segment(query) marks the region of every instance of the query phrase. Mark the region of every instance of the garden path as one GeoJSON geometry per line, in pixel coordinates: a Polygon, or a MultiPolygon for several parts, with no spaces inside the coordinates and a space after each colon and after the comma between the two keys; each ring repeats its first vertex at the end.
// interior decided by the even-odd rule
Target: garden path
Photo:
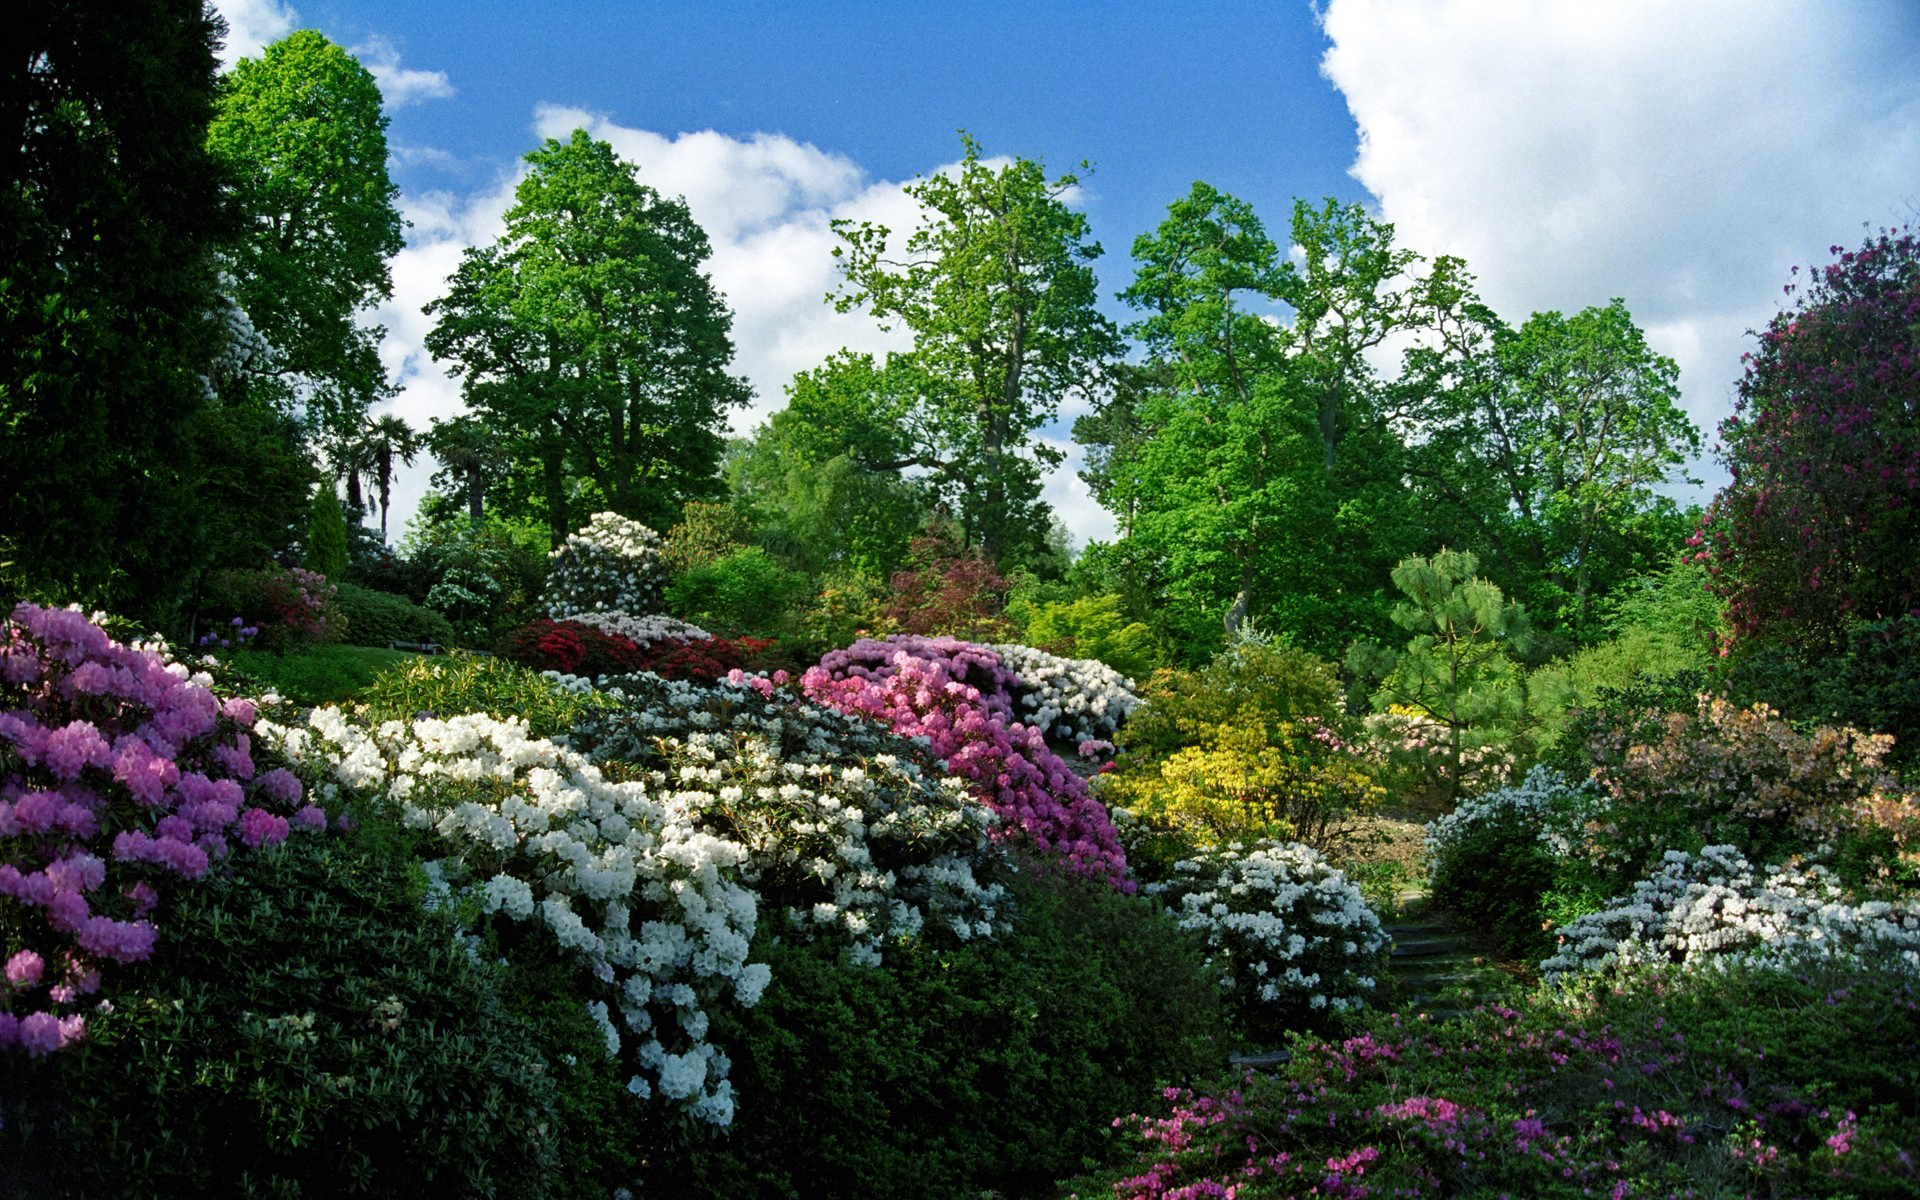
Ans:
{"type": "Polygon", "coordinates": [[[1390,970],[1398,1003],[1414,1005],[1415,1010],[1437,1020],[1450,1019],[1509,992],[1513,979],[1494,965],[1494,960],[1476,947],[1471,932],[1457,928],[1443,914],[1432,908],[1427,891],[1416,888],[1397,895],[1397,914],[1383,926],[1392,942],[1390,970]]]}

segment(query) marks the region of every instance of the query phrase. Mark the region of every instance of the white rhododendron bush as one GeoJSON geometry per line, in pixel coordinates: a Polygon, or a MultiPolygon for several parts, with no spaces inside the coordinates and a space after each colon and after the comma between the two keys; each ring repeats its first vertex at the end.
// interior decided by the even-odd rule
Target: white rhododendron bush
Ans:
{"type": "Polygon", "coordinates": [[[1861,960],[1920,974],[1920,902],[1852,901],[1833,874],[1821,865],[1755,867],[1733,846],[1715,845],[1694,854],[1668,850],[1660,870],[1607,907],[1570,923],[1562,933],[1560,951],[1540,965],[1549,981],[1585,973],[1670,963],[1694,966],[1714,961],[1789,966],[1813,957],[1861,960]]]}
{"type": "Polygon", "coordinates": [[[555,619],[590,612],[648,614],[658,611],[666,572],[660,557],[661,539],[652,529],[610,511],[595,514],[584,529],[568,536],[560,547],[551,552],[546,595],[546,612],[555,619]]]}
{"type": "Polygon", "coordinates": [[[1251,844],[1231,843],[1174,864],[1171,879],[1145,888],[1164,899],[1185,928],[1204,938],[1210,951],[1209,964],[1257,1026],[1281,1030],[1321,1010],[1344,1011],[1360,1007],[1374,995],[1386,970],[1387,936],[1359,889],[1317,852],[1303,844],[1262,841],[1251,844]]]}
{"type": "Polygon", "coordinates": [[[1001,662],[1017,676],[1022,689],[1016,695],[1022,721],[1070,744],[1111,741],[1126,718],[1141,703],[1129,680],[1105,663],[1092,659],[1067,659],[1035,648],[1016,644],[999,644],[988,647],[999,655],[1001,662]]]}

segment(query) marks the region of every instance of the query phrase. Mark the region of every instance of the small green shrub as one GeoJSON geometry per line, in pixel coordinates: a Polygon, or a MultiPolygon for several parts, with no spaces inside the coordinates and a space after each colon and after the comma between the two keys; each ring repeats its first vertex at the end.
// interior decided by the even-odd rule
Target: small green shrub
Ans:
{"type": "Polygon", "coordinates": [[[757,547],[746,547],[709,563],[692,567],[674,578],[666,590],[666,607],[674,615],[719,633],[765,635],[780,631],[787,622],[789,611],[801,600],[806,589],[805,577],[780,565],[771,555],[757,547]]]}
{"type": "Polygon", "coordinates": [[[336,602],[347,620],[347,642],[361,646],[384,646],[391,642],[431,643],[446,646],[453,644],[455,636],[452,624],[440,613],[413,603],[404,597],[343,582],[338,584],[336,602]]]}
{"type": "Polygon", "coordinates": [[[411,658],[374,678],[359,693],[374,720],[408,719],[421,712],[443,717],[484,711],[498,719],[519,718],[528,721],[531,737],[555,737],[593,711],[616,707],[615,702],[594,692],[572,692],[542,677],[539,673],[501,659],[464,655],[431,658],[411,658]]]}
{"type": "Polygon", "coordinates": [[[898,1198],[1044,1194],[1054,1179],[1084,1169],[1110,1152],[1112,1114],[1152,1100],[1161,1084],[1222,1066],[1217,989],[1201,974],[1196,951],[1152,903],[1057,873],[1037,877],[1025,870],[1013,881],[1021,914],[1014,934],[945,949],[922,944],[892,948],[881,968],[849,967],[831,947],[760,939],[753,958],[771,963],[774,980],[755,1009],[723,1017],[740,1104],[735,1128],[665,1160],[665,1174],[650,1180],[665,1195],[898,1198]]]}
{"type": "Polygon", "coordinates": [[[228,685],[236,690],[254,693],[270,688],[298,707],[347,703],[385,671],[415,658],[409,653],[364,646],[326,645],[280,653],[239,648],[224,656],[231,673],[228,685]]]}
{"type": "Polygon", "coordinates": [[[58,1055],[0,1062],[0,1194],[41,1196],[284,1197],[492,1195],[501,1197],[602,1196],[629,1179],[633,1163],[609,1106],[625,1095],[589,1019],[563,1004],[517,1013],[505,974],[462,946],[451,921],[422,908],[418,869],[363,836],[322,835],[291,840],[178,893],[166,909],[167,932],[150,961],[119,976],[113,1011],[90,1017],[88,1039],[58,1055]]]}
{"type": "Polygon", "coordinates": [[[1121,610],[1122,597],[1109,594],[1061,602],[1044,602],[1026,614],[1025,643],[1068,657],[1098,659],[1135,682],[1145,680],[1157,665],[1158,654],[1152,630],[1144,623],[1127,621],[1121,610]]]}

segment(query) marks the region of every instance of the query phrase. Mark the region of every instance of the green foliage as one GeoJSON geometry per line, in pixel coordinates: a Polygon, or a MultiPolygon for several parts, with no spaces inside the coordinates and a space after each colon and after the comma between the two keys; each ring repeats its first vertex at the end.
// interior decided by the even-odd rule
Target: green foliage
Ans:
{"type": "Polygon", "coordinates": [[[753,958],[772,965],[773,981],[755,1009],[715,1017],[716,1037],[730,1047],[740,1114],[730,1132],[659,1159],[661,1172],[650,1181],[667,1194],[818,1198],[879,1196],[939,1200],[984,1194],[1039,1195],[1058,1177],[1086,1168],[1109,1152],[1111,1114],[1145,1103],[1167,1082],[1219,1067],[1224,1059],[1217,988],[1200,971],[1197,951],[1156,904],[1061,874],[1023,872],[1010,878],[1019,906],[1015,932],[946,949],[922,943],[890,947],[883,967],[848,966],[829,944],[758,939],[753,958]]]}
{"type": "Polygon", "coordinates": [[[445,718],[465,713],[485,712],[498,719],[518,718],[528,722],[530,736],[550,738],[562,735],[589,713],[614,706],[614,702],[594,693],[569,692],[531,670],[497,658],[458,655],[429,658],[412,657],[375,678],[360,693],[374,722],[391,719],[407,720],[422,712],[445,718]]]}
{"type": "Polygon", "coordinates": [[[297,707],[349,703],[383,672],[415,659],[413,654],[366,645],[320,645],[279,653],[239,648],[221,656],[231,672],[238,673],[233,683],[257,694],[258,689],[270,688],[297,707]]]}
{"type": "MultiPolygon", "coordinates": [[[[1053,601],[1042,604],[1026,615],[1024,643],[1067,657],[1097,659],[1133,680],[1145,680],[1159,662],[1152,631],[1142,622],[1125,620],[1119,595],[1086,596],[1066,602],[1053,601]]],[[[1013,616],[1013,604],[1009,604],[1009,614],[1013,616]]]]}
{"type": "Polygon", "coordinates": [[[209,425],[205,382],[225,339],[217,317],[215,255],[232,226],[216,166],[204,148],[215,92],[215,17],[199,5],[144,1],[108,5],[34,4],[9,14],[5,84],[9,146],[0,173],[0,473],[0,554],[21,590],[131,613],[170,626],[198,571],[221,554],[200,487],[208,457],[246,444],[209,425]]]}
{"type": "Polygon", "coordinates": [[[430,581],[423,594],[424,603],[445,615],[468,645],[489,645],[502,632],[515,626],[533,611],[546,582],[548,571],[547,530],[531,522],[512,520],[495,516],[476,526],[457,517],[443,520],[418,519],[402,542],[402,550],[430,581]]]}
{"type": "Polygon", "coordinates": [[[1362,681],[1376,681],[1370,702],[1376,712],[1405,714],[1434,724],[1435,746],[1424,745],[1424,735],[1403,751],[1435,769],[1441,802],[1447,806],[1488,773],[1510,773],[1513,763],[1501,755],[1487,756],[1484,751],[1510,749],[1521,757],[1531,754],[1536,711],[1543,698],[1529,696],[1529,682],[1515,657],[1527,651],[1532,632],[1523,606],[1508,603],[1498,587],[1475,574],[1479,563],[1472,553],[1443,550],[1430,559],[1413,557],[1393,569],[1393,581],[1408,598],[1394,606],[1393,621],[1414,636],[1397,653],[1365,642],[1349,651],[1347,666],[1362,681]]]}
{"type": "Polygon", "coordinates": [[[348,568],[347,530],[342,505],[329,481],[316,489],[311,501],[304,557],[304,566],[331,579],[343,578],[348,568]]]}
{"type": "Polygon", "coordinates": [[[730,636],[742,634],[769,635],[783,631],[790,618],[791,611],[807,589],[805,577],[784,567],[762,548],[750,546],[701,566],[684,571],[669,584],[664,593],[668,612],[716,633],[730,636]]]}
{"type": "Polygon", "coordinates": [[[631,1169],[631,1150],[613,1133],[623,1090],[585,1013],[516,999],[503,972],[467,951],[447,916],[423,909],[417,869],[370,837],[310,833],[244,859],[169,899],[164,933],[150,962],[121,971],[112,1011],[89,1018],[88,1038],[71,1051],[34,1061],[11,1055],[0,1071],[0,1192],[53,1197],[93,1195],[314,1197],[395,1195],[602,1196],[631,1169]]]}
{"type": "MultiPolygon", "coordinates": [[[[860,425],[878,431],[896,470],[915,465],[929,472],[968,532],[997,566],[1010,566],[1043,550],[1047,524],[1039,499],[1041,474],[1061,456],[1032,435],[1056,416],[1061,401],[1121,352],[1120,338],[1097,306],[1097,283],[1090,263],[1101,254],[1085,215],[1068,207],[1063,196],[1081,183],[1074,174],[1047,181],[1042,163],[1022,158],[996,170],[983,163],[979,144],[962,133],[963,158],[957,171],[918,180],[904,190],[919,203],[927,220],[906,238],[903,257],[885,226],[836,220],[845,286],[833,299],[840,312],[863,308],[885,323],[898,322],[914,337],[913,351],[892,357],[880,375],[918,380],[916,385],[843,393],[862,410],[860,425]]],[[[869,468],[888,469],[869,457],[869,468]]]]}
{"type": "Polygon", "coordinates": [[[1730,695],[1740,703],[1767,703],[1798,725],[1841,724],[1894,736],[1894,742],[1887,762],[1910,773],[1920,762],[1920,617],[1905,616],[1891,620],[1862,622],[1849,628],[1838,651],[1824,654],[1777,644],[1744,647],[1733,656],[1725,683],[1730,695]]]}
{"type": "Polygon", "coordinates": [[[677,573],[710,565],[754,543],[752,524],[740,511],[729,504],[689,501],[683,508],[681,521],[669,530],[662,542],[661,557],[667,571],[677,573]]]}
{"type": "Polygon", "coordinates": [[[455,635],[452,625],[439,613],[412,603],[404,597],[343,582],[337,585],[336,601],[347,623],[346,641],[356,646],[383,647],[394,641],[437,644],[444,647],[453,644],[455,635]]]}
{"type": "Polygon", "coordinates": [[[208,149],[224,168],[246,225],[229,258],[235,301],[268,349],[241,367],[247,389],[260,401],[302,419],[308,430],[330,445],[337,463],[364,426],[366,408],[389,390],[378,354],[380,330],[359,325],[356,318],[392,293],[387,261],[403,247],[403,223],[394,205],[399,191],[388,176],[387,122],[375,79],[351,55],[314,30],[301,30],[267,47],[259,58],[241,58],[221,81],[217,113],[207,132],[208,149]]]}
{"type": "Polygon", "coordinates": [[[1131,716],[1125,730],[1126,751],[1116,772],[1103,776],[1103,800],[1128,811],[1126,838],[1129,860],[1142,878],[1157,879],[1196,848],[1264,838],[1300,839],[1322,847],[1340,839],[1356,816],[1374,809],[1383,798],[1366,767],[1342,740],[1340,687],[1334,665],[1308,651],[1246,632],[1199,672],[1159,671],[1143,687],[1144,705],[1131,716]]]}
{"type": "Polygon", "coordinates": [[[1132,1162],[1071,1184],[1077,1196],[1219,1195],[1232,1185],[1242,1197],[1409,1195],[1542,1197],[1720,1195],[1861,1198],[1911,1196],[1916,1176],[1911,1149],[1920,1138],[1920,999],[1912,976],[1895,970],[1820,965],[1797,974],[1761,969],[1656,973],[1588,988],[1538,990],[1512,1007],[1487,1005],[1459,1021],[1411,1023],[1388,1013],[1348,1040],[1297,1042],[1290,1063],[1200,1092],[1178,1093],[1129,1122],[1139,1133],[1132,1162]]]}
{"type": "Polygon", "coordinates": [[[461,377],[468,410],[505,450],[513,465],[537,477],[526,511],[544,518],[556,548],[576,524],[576,491],[590,504],[662,529],[670,526],[686,500],[713,494],[727,410],[748,400],[746,383],[729,373],[731,314],[703,268],[711,247],[682,200],[662,198],[607,146],[577,129],[567,141],[550,139],[526,156],[529,168],[505,217],[505,232],[491,245],[466,250],[445,295],[427,307],[437,323],[426,339],[429,350],[461,377]]]}

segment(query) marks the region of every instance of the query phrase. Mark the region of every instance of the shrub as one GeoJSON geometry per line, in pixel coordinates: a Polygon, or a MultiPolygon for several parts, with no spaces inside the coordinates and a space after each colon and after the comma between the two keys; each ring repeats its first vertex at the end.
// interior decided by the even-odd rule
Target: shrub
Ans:
{"type": "Polygon", "coordinates": [[[344,577],[348,567],[348,530],[342,506],[330,481],[325,481],[315,492],[311,503],[304,564],[311,571],[330,578],[344,577]]]}
{"type": "Polygon", "coordinates": [[[325,645],[279,654],[243,649],[224,654],[220,665],[211,668],[221,689],[256,696],[270,691],[296,707],[345,703],[353,699],[385,671],[411,658],[408,653],[360,646],[325,645]]]}
{"type": "Polygon", "coordinates": [[[289,755],[331,775],[325,786],[429,836],[428,876],[443,902],[480,915],[503,941],[552,938],[574,961],[578,989],[635,1096],[658,1094],[665,1105],[696,1120],[725,1126],[734,1112],[726,1056],[706,1037],[713,1006],[752,1006],[767,982],[767,968],[746,960],[757,917],[756,896],[737,879],[746,848],[698,829],[683,805],[643,782],[612,782],[575,751],[529,734],[523,719],[498,720],[482,713],[386,723],[373,730],[346,721],[337,709],[320,708],[297,727],[261,725],[262,733],[289,755]]]}
{"type": "Polygon", "coordinates": [[[1022,718],[1048,735],[1074,746],[1091,741],[1112,741],[1121,724],[1140,703],[1129,682],[1107,664],[1091,658],[1067,659],[1031,647],[1000,643],[991,647],[1018,679],[1018,705],[1022,718]]]}
{"type": "Polygon", "coordinates": [[[1291,1062],[1216,1089],[1172,1091],[1166,1103],[1128,1121],[1139,1147],[1132,1164],[1076,1182],[1071,1195],[1138,1200],[1201,1197],[1518,1196],[1541,1197],[1710,1195],[1904,1197],[1920,1183],[1911,1148],[1920,1142],[1920,987],[1912,977],[1853,967],[1817,964],[1799,972],[1747,969],[1645,977],[1537,991],[1521,1009],[1488,1005],[1458,1022],[1408,1024],[1399,1013],[1375,1017],[1363,1032],[1337,1040],[1295,1042],[1291,1062]]]}
{"type": "Polygon", "coordinates": [[[443,615],[431,609],[413,603],[402,596],[341,582],[336,587],[336,602],[346,622],[347,633],[343,640],[355,645],[384,646],[391,642],[429,643],[444,646],[453,644],[455,637],[453,626],[443,615]]]}
{"type": "Polygon", "coordinates": [[[1236,843],[1202,852],[1175,864],[1167,882],[1149,885],[1148,891],[1162,897],[1185,929],[1204,939],[1210,953],[1205,965],[1224,985],[1246,1030],[1254,1037],[1272,1042],[1291,1029],[1326,1025],[1328,1017],[1364,1006],[1386,975],[1387,940],[1377,917],[1347,877],[1308,846],[1267,841],[1248,846],[1236,843]]]}
{"type": "Polygon", "coordinates": [[[1008,934],[959,946],[902,945],[879,968],[850,967],[828,947],[763,938],[756,948],[774,967],[774,980],[756,1009],[719,1018],[734,1054],[742,1117],[724,1138],[705,1140],[666,1160],[662,1194],[820,1198],[887,1197],[940,1200],[960,1195],[1051,1195],[1051,1183],[1108,1152],[1111,1114],[1148,1101],[1165,1082],[1217,1069],[1223,1059],[1217,989],[1199,968],[1195,950],[1157,906],[1063,874],[1010,876],[1019,918],[1008,934]]]}
{"type": "Polygon", "coordinates": [[[1432,899],[1462,926],[1490,934],[1505,952],[1521,959],[1537,959],[1551,953],[1557,934],[1551,930],[1561,909],[1548,899],[1565,880],[1578,833],[1579,785],[1570,785],[1550,767],[1536,766],[1522,783],[1463,800],[1454,811],[1427,825],[1427,849],[1432,899]]]}
{"type": "Polygon", "coordinates": [[[731,633],[773,633],[785,626],[789,611],[800,598],[806,586],[805,576],[781,566],[765,551],[757,547],[748,547],[706,564],[694,566],[677,576],[666,588],[666,606],[681,617],[731,633]]]}
{"type": "Polygon", "coordinates": [[[161,931],[150,915],[182,882],[201,879],[238,844],[248,851],[283,840],[292,828],[325,827],[326,813],[302,800],[301,780],[254,752],[255,706],[244,700],[218,701],[205,676],[193,677],[153,649],[120,645],[78,612],[20,604],[0,629],[0,943],[8,953],[0,999],[0,1047],[39,1056],[77,1041],[88,1028],[84,1010],[118,966],[147,960],[161,931]]]}
{"type": "Polygon", "coordinates": [[[1731,699],[1748,704],[1766,703],[1804,730],[1809,726],[1842,724],[1891,736],[1894,740],[1885,757],[1889,765],[1906,770],[1920,764],[1920,617],[1910,615],[1891,620],[1862,622],[1848,627],[1838,650],[1814,654],[1806,648],[1766,645],[1746,647],[1729,658],[1726,687],[1731,699]]]}
{"type": "Polygon", "coordinates": [[[588,711],[611,706],[611,701],[588,692],[570,690],[526,668],[500,659],[460,655],[430,659],[412,659],[375,677],[360,693],[372,720],[408,720],[417,715],[447,715],[482,712],[501,719],[514,716],[526,722],[533,737],[553,737],[564,733],[588,711]]]}
{"type": "Polygon", "coordinates": [[[802,676],[802,688],[809,699],[878,720],[905,737],[928,737],[930,752],[952,773],[965,779],[1003,818],[1000,833],[1078,873],[1105,880],[1130,892],[1125,859],[1104,806],[1092,796],[1085,781],[1048,747],[1040,731],[1011,720],[1012,698],[1003,688],[1015,680],[990,649],[949,639],[925,639],[885,645],[860,643],[845,655],[830,655],[802,676]],[[991,693],[965,682],[968,674],[983,674],[993,681],[991,693]],[[878,667],[867,664],[877,647],[891,651],[891,660],[878,667]]]}
{"type": "Polygon", "coordinates": [[[976,548],[963,547],[955,530],[931,522],[926,533],[911,543],[908,568],[892,575],[891,595],[882,612],[889,625],[909,635],[946,636],[982,641],[1003,641],[1015,635],[1013,624],[1003,615],[1012,586],[976,548]]]}
{"type": "Polygon", "coordinates": [[[1263,838],[1302,838],[1326,845],[1343,837],[1351,818],[1377,806],[1382,796],[1365,765],[1340,734],[1338,683],[1331,664],[1306,651],[1255,637],[1240,639],[1198,672],[1159,672],[1145,687],[1146,702],[1131,716],[1125,737],[1128,747],[1115,772],[1102,778],[1103,797],[1126,809],[1135,827],[1138,869],[1152,878],[1195,848],[1263,838]]]}
{"type": "Polygon", "coordinates": [[[274,568],[262,570],[235,570],[216,572],[209,581],[202,598],[202,608],[224,622],[237,615],[259,630],[257,647],[279,652],[336,640],[345,633],[345,621],[337,602],[337,588],[326,577],[302,568],[274,568]]]}
{"type": "Polygon", "coordinates": [[[709,565],[751,545],[753,533],[751,524],[741,512],[730,504],[689,501],[683,507],[682,520],[668,531],[661,546],[662,563],[667,571],[676,574],[709,565]]]}
{"type": "Polygon", "coordinates": [[[501,648],[503,655],[512,661],[538,671],[552,671],[591,678],[609,674],[628,673],[641,669],[643,652],[630,638],[579,622],[539,619],[515,632],[501,648]]]}
{"type": "Polygon", "coordinates": [[[584,529],[570,536],[551,554],[545,605],[549,616],[586,611],[658,612],[664,571],[660,560],[658,535],[645,526],[609,511],[595,514],[584,529]]]}
{"type": "Polygon", "coordinates": [[[167,900],[167,933],[151,960],[129,971],[111,1012],[93,1018],[88,1040],[73,1051],[0,1075],[0,1193],[47,1196],[359,1196],[489,1194],[509,1197],[600,1196],[631,1177],[633,1158],[617,1129],[633,1120],[598,1033],[579,1005],[549,1008],[513,989],[502,970],[468,951],[448,914],[422,910],[415,868],[367,838],[304,838],[252,857],[167,900]]]}
{"type": "Polygon", "coordinates": [[[1099,660],[1128,680],[1144,680],[1154,669],[1159,658],[1152,632],[1145,623],[1127,621],[1121,611],[1122,599],[1119,595],[1107,594],[1066,601],[1043,602],[1026,615],[1024,638],[1028,643],[1066,657],[1099,660]]]}
{"type": "Polygon", "coordinates": [[[1762,876],[1732,845],[1708,846],[1697,855],[1669,850],[1657,874],[1636,883],[1629,895],[1565,927],[1558,952],[1540,965],[1548,981],[1582,972],[1625,971],[1650,963],[1692,965],[1723,956],[1768,966],[1790,966],[1808,958],[1844,958],[1920,975],[1920,902],[1850,904],[1837,878],[1821,866],[1767,868],[1762,876]]]}

